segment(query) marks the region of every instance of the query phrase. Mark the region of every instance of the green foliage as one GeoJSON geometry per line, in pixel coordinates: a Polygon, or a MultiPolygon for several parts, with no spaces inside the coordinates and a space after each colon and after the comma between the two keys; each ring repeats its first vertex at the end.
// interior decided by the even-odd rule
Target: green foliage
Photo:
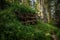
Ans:
{"type": "Polygon", "coordinates": [[[21,4],[17,4],[16,7],[16,11],[22,14],[23,12],[24,14],[27,13],[25,14],[30,13],[35,14],[36,12],[36,10],[31,8],[32,7],[21,4]]]}
{"type": "Polygon", "coordinates": [[[0,37],[1,35],[0,40],[50,40],[51,39],[50,36],[46,36],[46,33],[49,33],[54,29],[56,28],[53,28],[53,26],[46,24],[44,24],[40,22],[37,23],[39,24],[34,25],[30,25],[28,26],[22,25],[16,17],[13,11],[11,11],[15,9],[12,7],[11,8],[4,10],[0,12],[0,20],[1,18],[0,23],[0,37]]]}
{"type": "MultiPolygon", "coordinates": [[[[14,12],[14,10],[17,8],[15,7],[19,8],[21,8],[15,5],[13,5],[13,6],[0,12],[0,40],[52,40],[50,34],[52,31],[56,31],[57,33],[55,34],[59,37],[60,37],[59,32],[60,34],[60,31],[57,32],[56,28],[54,26],[40,22],[38,20],[38,24],[34,25],[30,25],[26,26],[21,24],[21,23],[17,18],[14,12]]],[[[17,5],[18,5],[18,4],[17,3],[17,5]]],[[[23,6],[23,8],[24,8],[24,7],[23,6]]]]}
{"type": "Polygon", "coordinates": [[[56,28],[58,29],[54,30],[55,34],[56,34],[57,40],[60,40],[60,28],[56,28]]]}

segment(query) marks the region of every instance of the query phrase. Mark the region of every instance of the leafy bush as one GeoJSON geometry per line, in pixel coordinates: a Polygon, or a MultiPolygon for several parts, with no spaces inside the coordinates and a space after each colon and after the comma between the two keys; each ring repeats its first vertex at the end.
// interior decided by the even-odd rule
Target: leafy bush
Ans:
{"type": "Polygon", "coordinates": [[[21,4],[16,4],[18,5],[14,4],[16,5],[15,8],[16,6],[16,11],[22,14],[23,12],[24,14],[27,13],[25,14],[30,13],[35,14],[36,12],[36,10],[31,8],[32,7],[21,4]]]}

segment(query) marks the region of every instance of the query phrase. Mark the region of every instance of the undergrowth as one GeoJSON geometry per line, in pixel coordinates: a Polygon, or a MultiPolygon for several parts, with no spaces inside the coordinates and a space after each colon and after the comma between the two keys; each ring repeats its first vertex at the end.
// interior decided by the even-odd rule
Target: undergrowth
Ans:
{"type": "Polygon", "coordinates": [[[56,34],[59,38],[59,34],[60,32],[57,32],[57,30],[58,28],[48,24],[44,23],[43,23],[39,21],[38,22],[36,25],[27,25],[29,26],[25,25],[22,25],[21,23],[16,16],[13,10],[15,9],[12,7],[10,8],[9,8],[0,12],[0,40],[52,40],[51,35],[50,37],[51,34],[50,33],[54,31],[56,31],[56,34]]]}

